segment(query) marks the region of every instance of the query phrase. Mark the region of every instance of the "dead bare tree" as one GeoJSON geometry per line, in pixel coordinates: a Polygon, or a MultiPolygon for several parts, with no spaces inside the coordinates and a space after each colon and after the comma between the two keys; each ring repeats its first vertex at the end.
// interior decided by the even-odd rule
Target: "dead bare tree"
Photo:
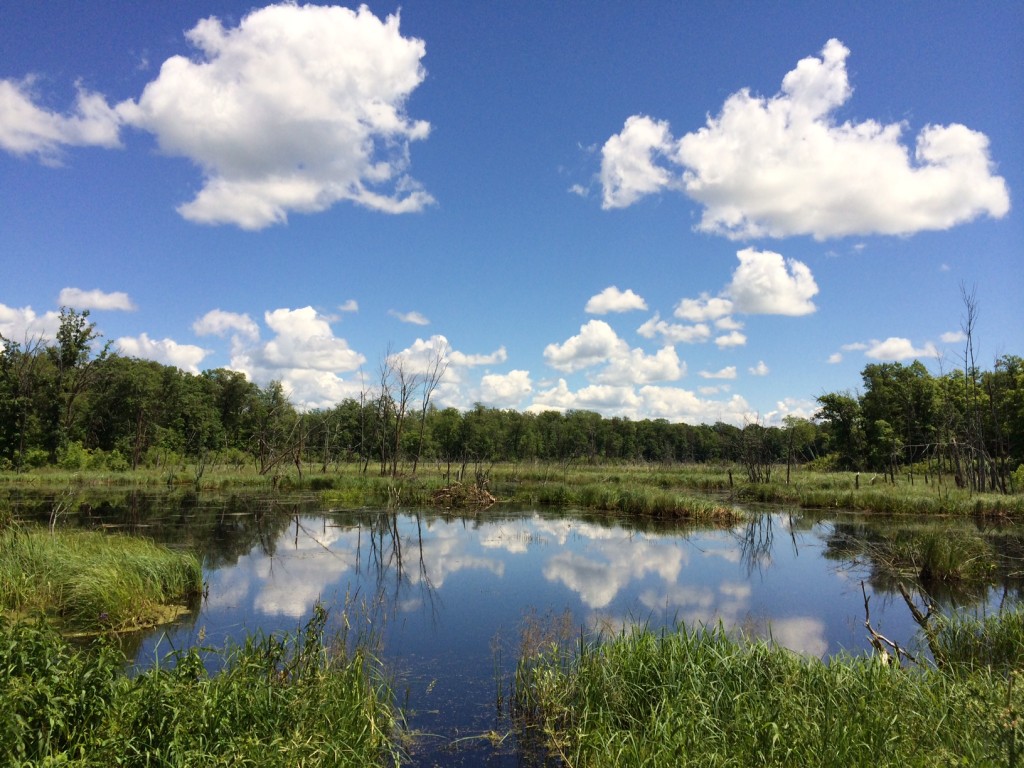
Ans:
{"type": "Polygon", "coordinates": [[[419,427],[416,451],[412,471],[415,475],[423,446],[426,417],[433,394],[447,370],[448,364],[448,343],[435,336],[434,343],[428,357],[426,367],[422,375],[420,386],[421,397],[419,415],[419,427]]]}

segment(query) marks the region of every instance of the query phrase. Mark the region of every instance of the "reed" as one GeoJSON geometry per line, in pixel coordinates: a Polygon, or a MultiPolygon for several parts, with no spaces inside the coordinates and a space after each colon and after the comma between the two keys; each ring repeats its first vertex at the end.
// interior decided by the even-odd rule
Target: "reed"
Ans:
{"type": "Polygon", "coordinates": [[[125,674],[123,660],[108,645],[75,650],[44,625],[0,625],[0,680],[5,686],[0,700],[0,763],[5,765],[120,766],[182,765],[282,766],[397,766],[400,756],[395,744],[397,722],[390,689],[379,674],[379,665],[361,648],[347,655],[325,641],[323,630],[326,613],[316,613],[306,628],[293,634],[251,637],[242,644],[219,652],[192,650],[179,653],[131,679],[125,674]],[[217,660],[220,672],[210,673],[206,661],[217,660]]]}
{"type": "Polygon", "coordinates": [[[141,538],[80,530],[62,530],[51,532],[41,528],[12,526],[0,532],[0,608],[22,615],[31,614],[48,616],[61,622],[65,628],[74,631],[121,631],[155,625],[175,615],[172,605],[185,605],[199,598],[202,588],[202,568],[196,557],[190,553],[170,549],[141,538]]]}
{"type": "Polygon", "coordinates": [[[933,653],[947,664],[972,669],[982,667],[1007,673],[1024,668],[1024,608],[1018,607],[980,618],[959,616],[940,618],[932,638],[933,653]]]}
{"type": "Polygon", "coordinates": [[[1024,698],[1001,674],[984,669],[965,674],[894,667],[875,657],[838,656],[828,662],[800,657],[775,645],[730,637],[721,628],[681,629],[675,632],[629,631],[610,641],[582,642],[572,659],[552,650],[521,661],[514,698],[521,705],[519,723],[523,732],[542,732],[550,749],[568,766],[785,766],[1005,764],[1023,727],[1011,714],[1021,711],[1024,698]]]}

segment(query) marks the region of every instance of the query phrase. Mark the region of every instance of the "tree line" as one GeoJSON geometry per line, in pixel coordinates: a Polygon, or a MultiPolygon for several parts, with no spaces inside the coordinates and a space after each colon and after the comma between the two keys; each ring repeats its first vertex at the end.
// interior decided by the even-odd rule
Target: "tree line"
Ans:
{"type": "Polygon", "coordinates": [[[373,387],[328,409],[300,411],[289,400],[280,382],[259,386],[240,373],[220,368],[192,374],[167,365],[114,354],[101,340],[87,312],[63,309],[56,338],[19,343],[0,337],[0,469],[13,470],[49,465],[73,469],[172,466],[176,463],[252,465],[264,475],[295,467],[298,472],[325,471],[340,463],[359,463],[363,471],[389,475],[416,472],[421,461],[439,464],[450,474],[493,462],[540,460],[568,463],[606,461],[740,464],[752,481],[770,480],[773,469],[809,463],[818,468],[887,473],[918,467],[941,473],[970,488],[1008,491],[1012,472],[1024,462],[1024,360],[1004,355],[987,371],[971,366],[934,376],[920,362],[871,364],[862,370],[863,390],[820,395],[814,419],[787,417],[781,425],[766,426],[757,421],[739,427],[723,423],[692,425],[659,419],[608,418],[587,410],[531,413],[476,405],[467,411],[436,407],[431,398],[445,371],[445,349],[434,350],[427,365],[414,370],[400,356],[386,355],[373,387]]]}

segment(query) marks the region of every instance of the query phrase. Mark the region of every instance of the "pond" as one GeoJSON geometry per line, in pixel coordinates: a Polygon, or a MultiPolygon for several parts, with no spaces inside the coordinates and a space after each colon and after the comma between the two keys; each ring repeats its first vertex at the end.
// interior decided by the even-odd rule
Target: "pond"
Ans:
{"type": "MultiPolygon", "coordinates": [[[[80,523],[135,530],[173,544],[187,544],[203,552],[208,594],[188,620],[138,638],[133,651],[137,664],[145,666],[172,650],[197,645],[219,648],[254,631],[295,631],[307,621],[318,601],[329,609],[336,631],[374,642],[391,675],[409,727],[418,734],[409,747],[412,765],[523,765],[511,732],[508,705],[512,675],[524,630],[561,626],[571,638],[583,632],[615,633],[635,623],[654,627],[717,623],[770,638],[795,651],[817,657],[871,651],[864,625],[866,591],[873,628],[901,645],[917,648],[916,624],[896,590],[885,544],[892,531],[936,530],[934,521],[752,509],[746,522],[730,527],[667,526],[570,511],[496,508],[464,516],[447,516],[432,510],[328,511],[311,497],[155,497],[131,493],[126,500],[82,505],[80,523]]],[[[976,538],[998,551],[1001,573],[971,590],[933,583],[929,589],[944,610],[989,611],[1020,600],[1019,560],[1024,534],[1020,527],[986,526],[963,520],[942,520],[941,537],[976,538]]]]}

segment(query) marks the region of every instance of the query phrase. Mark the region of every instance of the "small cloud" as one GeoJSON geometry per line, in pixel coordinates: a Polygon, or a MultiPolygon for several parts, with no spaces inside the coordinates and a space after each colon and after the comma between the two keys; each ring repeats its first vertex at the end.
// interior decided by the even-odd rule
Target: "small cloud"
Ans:
{"type": "Polygon", "coordinates": [[[585,198],[589,196],[589,189],[579,184],[573,184],[569,189],[569,193],[585,198]]]}
{"type": "Polygon", "coordinates": [[[962,342],[966,340],[966,334],[962,331],[945,332],[940,335],[940,340],[945,343],[949,343],[949,344],[962,342]]]}
{"type": "Polygon", "coordinates": [[[338,306],[338,310],[345,313],[353,313],[358,312],[359,308],[357,301],[354,299],[350,299],[338,306]]]}
{"type": "Polygon", "coordinates": [[[925,357],[937,358],[939,354],[933,343],[928,342],[921,348],[915,348],[909,339],[898,337],[890,337],[883,341],[874,341],[865,352],[865,356],[874,359],[882,360],[899,361],[925,357]]]}
{"type": "Polygon", "coordinates": [[[394,310],[389,310],[388,314],[404,323],[424,326],[429,324],[429,320],[423,315],[416,311],[412,311],[404,313],[394,310]]]}
{"type": "Polygon", "coordinates": [[[868,345],[862,342],[853,342],[842,345],[841,348],[844,351],[863,351],[867,349],[868,345]]]}
{"type": "Polygon", "coordinates": [[[622,292],[614,285],[605,289],[600,293],[590,298],[585,307],[585,311],[589,314],[596,314],[601,315],[613,312],[618,313],[636,310],[647,310],[647,304],[645,300],[630,289],[622,292]]]}
{"type": "Polygon", "coordinates": [[[951,269],[950,265],[944,263],[940,265],[939,270],[942,272],[947,272],[951,271],[951,269]]]}
{"type": "Polygon", "coordinates": [[[58,301],[60,305],[78,309],[101,310],[135,311],[137,307],[125,292],[116,292],[106,293],[100,290],[83,290],[78,288],[66,287],[60,291],[58,301]]]}
{"type": "Polygon", "coordinates": [[[452,365],[463,367],[475,367],[499,364],[507,361],[507,352],[505,346],[501,346],[495,351],[488,354],[469,354],[454,350],[449,353],[449,359],[452,365]]]}
{"type": "Polygon", "coordinates": [[[755,376],[764,376],[768,375],[770,371],[768,367],[763,361],[759,361],[756,366],[748,368],[748,373],[755,376]]]}
{"type": "Polygon", "coordinates": [[[717,346],[722,349],[746,345],[747,338],[744,334],[738,331],[731,331],[733,332],[716,337],[714,341],[717,346]]]}
{"type": "Polygon", "coordinates": [[[255,340],[259,338],[259,329],[257,325],[248,315],[224,311],[219,309],[213,309],[195,321],[192,326],[193,331],[200,336],[212,335],[223,337],[230,332],[236,333],[244,339],[255,340]]]}
{"type": "Polygon", "coordinates": [[[722,297],[711,297],[706,292],[701,294],[699,298],[695,299],[684,298],[677,305],[674,311],[674,316],[694,323],[721,319],[733,312],[733,303],[730,299],[722,297]]]}
{"type": "Polygon", "coordinates": [[[652,339],[659,335],[667,342],[672,344],[681,343],[703,343],[711,339],[711,331],[708,325],[704,323],[699,323],[692,325],[685,325],[670,323],[661,319],[659,313],[656,314],[637,329],[637,333],[645,338],[652,339]]]}
{"type": "Polygon", "coordinates": [[[741,330],[745,327],[743,323],[730,316],[727,316],[716,319],[714,322],[715,327],[721,330],[741,330]]]}
{"type": "Polygon", "coordinates": [[[735,366],[728,366],[716,372],[702,371],[699,372],[699,376],[706,379],[715,379],[732,380],[737,378],[737,370],[735,366]]]}
{"type": "Polygon", "coordinates": [[[827,361],[830,364],[837,364],[843,361],[843,355],[837,352],[830,355],[827,361]]]}

